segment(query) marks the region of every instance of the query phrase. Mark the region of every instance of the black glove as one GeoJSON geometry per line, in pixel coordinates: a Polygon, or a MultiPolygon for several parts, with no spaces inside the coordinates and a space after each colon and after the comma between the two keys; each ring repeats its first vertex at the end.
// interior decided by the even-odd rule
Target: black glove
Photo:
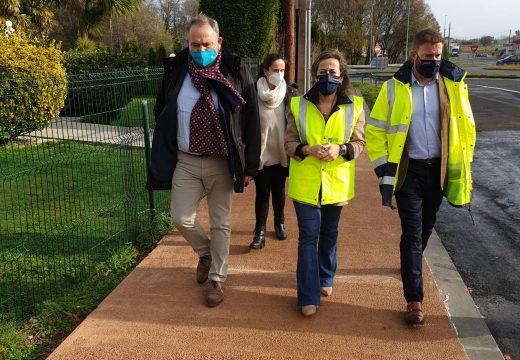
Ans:
{"type": "Polygon", "coordinates": [[[393,189],[393,185],[381,184],[383,185],[379,185],[380,191],[382,198],[382,205],[385,206],[395,209],[395,208],[392,204],[393,189]]]}

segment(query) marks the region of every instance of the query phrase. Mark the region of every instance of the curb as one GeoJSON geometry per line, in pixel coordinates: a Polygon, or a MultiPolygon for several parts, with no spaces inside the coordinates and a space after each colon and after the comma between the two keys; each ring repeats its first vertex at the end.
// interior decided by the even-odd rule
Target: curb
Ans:
{"type": "Polygon", "coordinates": [[[457,335],[467,355],[470,360],[504,360],[503,354],[498,347],[489,329],[472,298],[467,288],[435,230],[434,230],[429,240],[427,249],[424,254],[433,277],[445,305],[448,316],[457,335]]]}

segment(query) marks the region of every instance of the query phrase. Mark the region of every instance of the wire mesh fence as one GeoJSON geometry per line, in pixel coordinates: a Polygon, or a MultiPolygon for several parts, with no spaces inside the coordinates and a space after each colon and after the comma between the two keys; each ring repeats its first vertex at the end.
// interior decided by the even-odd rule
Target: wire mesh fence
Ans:
{"type": "MultiPolygon", "coordinates": [[[[98,263],[106,259],[115,248],[133,241],[150,219],[149,193],[144,189],[146,173],[142,102],[147,101],[150,114],[162,75],[162,68],[91,74],[70,75],[65,79],[0,79],[0,312],[11,311],[28,313],[41,301],[57,297],[72,289],[89,275],[98,263]],[[33,105],[31,100],[44,85],[47,89],[46,99],[63,91],[64,105],[59,115],[50,121],[35,124],[35,116],[26,110],[33,105]]],[[[170,194],[158,191],[155,202],[158,211],[168,212],[170,194]]],[[[36,104],[35,114],[44,110],[45,106],[36,104]]]]}

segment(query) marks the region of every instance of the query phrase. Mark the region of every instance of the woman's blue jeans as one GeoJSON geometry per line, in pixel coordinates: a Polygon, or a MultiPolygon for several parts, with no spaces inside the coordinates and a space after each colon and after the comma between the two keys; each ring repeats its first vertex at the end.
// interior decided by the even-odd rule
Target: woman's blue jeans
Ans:
{"type": "Polygon", "coordinates": [[[333,280],[336,270],[336,246],[338,234],[338,225],[341,213],[342,206],[326,205],[320,208],[294,201],[294,205],[298,221],[299,235],[298,251],[297,274],[297,288],[298,306],[311,305],[320,305],[320,287],[333,287],[333,280]]]}

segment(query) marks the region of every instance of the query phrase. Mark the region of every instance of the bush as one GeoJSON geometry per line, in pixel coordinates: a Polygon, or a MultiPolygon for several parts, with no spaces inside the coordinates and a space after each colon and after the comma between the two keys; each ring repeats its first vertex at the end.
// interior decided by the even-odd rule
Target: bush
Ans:
{"type": "Polygon", "coordinates": [[[0,80],[0,144],[11,141],[23,133],[40,130],[48,126],[53,118],[57,117],[64,104],[66,93],[66,83],[65,70],[62,64],[63,58],[62,53],[57,45],[44,37],[38,38],[30,38],[16,33],[8,36],[4,36],[4,29],[0,26],[0,80]]]}
{"type": "Polygon", "coordinates": [[[370,83],[365,83],[353,82],[352,84],[353,88],[359,90],[370,110],[371,110],[379,93],[381,86],[379,85],[374,84],[370,83]]]}

